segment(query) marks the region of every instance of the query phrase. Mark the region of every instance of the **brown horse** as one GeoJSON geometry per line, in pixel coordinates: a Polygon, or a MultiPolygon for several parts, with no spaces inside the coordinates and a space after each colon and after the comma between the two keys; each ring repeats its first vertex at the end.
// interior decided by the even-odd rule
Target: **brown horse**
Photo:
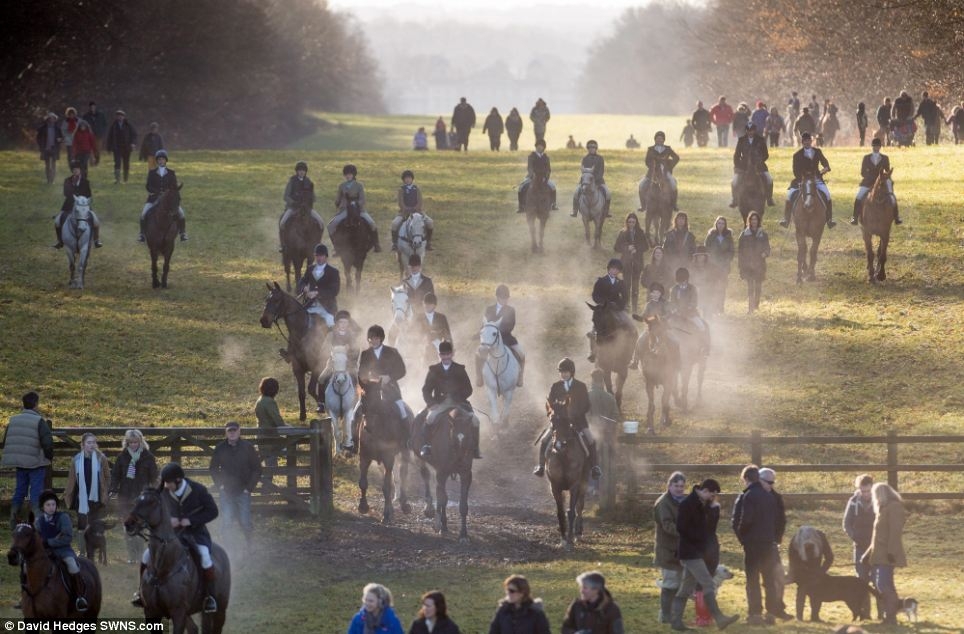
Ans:
{"type": "Polygon", "coordinates": [[[578,434],[569,420],[561,416],[553,415],[550,419],[552,427],[552,438],[546,464],[546,473],[556,505],[557,516],[563,549],[572,550],[575,541],[583,535],[582,517],[589,475],[589,460],[578,434]],[[569,492],[568,512],[565,507],[565,491],[569,492]]]}
{"type": "Polygon", "coordinates": [[[378,381],[366,383],[361,402],[362,416],[355,415],[357,428],[354,436],[358,440],[360,497],[357,510],[365,515],[371,510],[367,500],[368,471],[373,461],[383,466],[382,490],[384,499],[383,524],[391,524],[395,493],[394,470],[396,457],[401,453],[399,501],[403,514],[411,513],[411,506],[408,502],[405,487],[411,451],[407,448],[408,434],[404,432],[405,426],[394,400],[383,400],[378,381]]]}
{"type": "MultiPolygon", "coordinates": [[[[170,514],[161,497],[163,492],[147,487],[134,502],[134,506],[124,523],[128,535],[143,535],[146,531],[151,560],[140,579],[140,595],[144,604],[145,622],[160,623],[163,618],[171,619],[173,634],[182,634],[186,631],[194,634],[198,631],[191,615],[202,611],[206,590],[199,565],[171,526],[170,514]]],[[[211,614],[203,613],[201,631],[205,634],[219,634],[223,629],[230,597],[231,579],[230,565],[226,552],[218,545],[212,544],[211,555],[216,571],[216,580],[213,594],[219,610],[211,614]]]]}
{"type": "Polygon", "coordinates": [[[178,183],[178,187],[162,191],[153,208],[150,209],[145,220],[145,240],[150,250],[152,278],[152,288],[168,288],[167,280],[170,268],[170,264],[178,233],[178,227],[180,200],[180,190],[184,185],[178,183]],[[160,255],[164,258],[162,276],[159,280],[157,262],[160,255]]]}
{"type": "Polygon", "coordinates": [[[751,159],[751,164],[740,180],[739,186],[735,193],[735,199],[745,227],[747,226],[747,219],[751,211],[758,211],[762,219],[766,206],[766,182],[763,174],[759,169],[759,165],[757,161],[751,159]]]}
{"type": "Polygon", "coordinates": [[[286,276],[286,290],[291,293],[291,269],[294,268],[296,284],[302,274],[302,267],[312,260],[314,247],[322,241],[323,231],[313,219],[309,208],[296,210],[288,220],[281,233],[282,260],[286,276]]]}
{"type": "Polygon", "coordinates": [[[813,174],[806,174],[801,180],[799,190],[796,199],[793,204],[792,213],[798,250],[797,257],[798,264],[796,281],[800,285],[804,280],[815,281],[815,267],[819,245],[822,237],[826,220],[826,203],[818,192],[817,185],[817,176],[813,174]],[[810,239],[808,263],[808,238],[810,239]]]}
{"type": "Polygon", "coordinates": [[[531,252],[536,254],[544,252],[543,239],[546,225],[549,218],[551,206],[551,193],[547,175],[535,175],[526,192],[524,209],[530,233],[531,243],[531,252]],[[536,224],[538,220],[539,226],[537,231],[536,224]]]}
{"type": "Polygon", "coordinates": [[[894,203],[888,190],[887,183],[893,171],[881,170],[873,186],[864,201],[860,220],[867,260],[868,282],[873,283],[886,280],[885,267],[891,229],[896,216],[894,203]],[[876,255],[876,265],[873,244],[873,236],[879,236],[879,243],[876,255]]]}
{"type": "Polygon", "coordinates": [[[298,299],[282,290],[276,281],[273,286],[267,283],[268,294],[260,320],[261,327],[269,329],[283,320],[288,331],[287,348],[280,351],[283,358],[290,363],[297,384],[300,410],[299,417],[302,421],[306,420],[306,376],[310,374],[307,387],[307,392],[320,404],[323,399],[318,383],[318,378],[324,370],[327,360],[324,344],[329,329],[323,324],[315,323],[314,327],[308,328],[310,316],[298,299]]]}
{"type": "Polygon", "coordinates": [[[360,291],[361,278],[368,252],[374,248],[374,243],[369,227],[361,216],[361,209],[357,200],[350,200],[347,209],[347,215],[334,233],[330,235],[334,247],[341,259],[347,288],[356,294],[360,291]],[[351,276],[354,269],[354,284],[351,276]]]}
{"type": "Polygon", "coordinates": [[[448,501],[446,482],[449,478],[459,477],[460,487],[459,509],[461,520],[459,542],[468,542],[467,523],[469,492],[473,477],[472,471],[474,456],[471,442],[473,433],[473,413],[455,405],[451,410],[452,416],[443,411],[439,413],[433,425],[424,432],[425,440],[431,443],[431,454],[426,458],[420,458],[423,462],[420,471],[423,480],[426,500],[425,518],[435,518],[435,527],[437,532],[444,535],[448,532],[446,512],[448,501]],[[434,509],[430,486],[430,467],[435,471],[436,491],[436,506],[434,509]]]}
{"type": "Polygon", "coordinates": [[[655,392],[657,387],[662,387],[660,423],[662,428],[669,427],[671,423],[670,404],[670,397],[676,393],[680,367],[680,354],[678,345],[667,335],[665,324],[658,316],[652,316],[645,320],[648,327],[647,331],[640,336],[636,344],[636,355],[643,378],[648,399],[647,416],[647,433],[652,435],[656,433],[654,425],[655,403],[655,392]]]}
{"type": "Polygon", "coordinates": [[[81,570],[80,575],[88,608],[85,612],[77,612],[75,604],[72,579],[59,559],[44,548],[42,538],[30,523],[19,523],[13,531],[13,540],[7,555],[9,565],[20,567],[22,611],[25,619],[36,619],[68,621],[94,621],[98,619],[102,601],[102,587],[98,571],[90,559],[77,558],[81,570]]]}
{"type": "Polygon", "coordinates": [[[658,164],[653,172],[647,198],[643,198],[641,181],[639,195],[641,208],[645,209],[645,222],[646,234],[654,244],[662,244],[664,236],[671,227],[672,203],[672,191],[669,183],[666,178],[663,166],[658,164]],[[651,227],[655,226],[655,233],[651,233],[651,227]]]}
{"type": "Polygon", "coordinates": [[[614,395],[617,405],[621,406],[624,385],[628,375],[628,369],[631,362],[638,333],[632,322],[624,323],[619,321],[615,310],[602,305],[596,306],[586,303],[593,312],[592,318],[595,335],[595,344],[594,351],[596,358],[595,365],[604,371],[605,388],[614,395]],[[617,380],[612,380],[614,373],[617,380]]]}

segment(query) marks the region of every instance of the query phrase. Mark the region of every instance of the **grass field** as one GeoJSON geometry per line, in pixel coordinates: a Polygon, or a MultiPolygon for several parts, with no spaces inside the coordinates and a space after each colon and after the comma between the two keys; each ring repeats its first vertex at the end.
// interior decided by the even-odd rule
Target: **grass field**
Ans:
{"type": "MultiPolygon", "coordinates": [[[[414,614],[421,591],[442,587],[464,632],[484,632],[500,594],[498,582],[510,572],[524,572],[547,602],[555,632],[582,570],[596,566],[606,574],[631,632],[654,632],[657,592],[651,567],[652,523],[645,517],[633,525],[591,518],[587,544],[568,556],[553,549],[551,500],[544,483],[528,476],[542,399],[561,355],[573,356],[581,379],[588,374],[585,337],[590,315],[582,303],[611,253],[584,247],[581,224],[566,215],[582,153],[559,150],[568,134],[600,139],[617,218],[636,207],[636,183],[643,172],[642,153],[617,150],[631,131],[644,143],[663,125],[673,141],[682,121],[625,117],[555,117],[550,123],[549,143],[561,209],[548,224],[545,256],[530,255],[524,220],[515,214],[515,187],[525,173],[525,155],[482,151],[482,134],[475,134],[469,154],[406,151],[415,128],[433,120],[323,114],[330,125],[286,151],[172,153],[172,165],[182,182],[191,241],[176,248],[168,291],[151,290],[147,250],[136,244],[137,216],[145,196],[141,166],[128,185],[112,186],[109,166],[93,168],[94,206],[102,219],[104,248],[94,253],[84,293],[68,292],[65,255],[51,250],[51,217],[61,204],[60,187],[43,185],[42,166],[33,153],[0,153],[0,402],[12,414],[26,389],[40,390],[43,410],[58,425],[124,426],[217,425],[233,418],[252,424],[258,379],[270,373],[282,380],[280,402],[285,418],[294,419],[298,408],[289,371],[276,355],[281,339],[258,325],[266,280],[282,280],[276,228],[284,185],[296,160],[307,159],[320,201],[315,206],[328,220],[342,164],[356,162],[372,211],[386,238],[400,171],[413,168],[436,226],[437,247],[425,264],[455,331],[458,360],[470,362],[478,317],[499,282],[509,283],[520,317],[517,333],[529,352],[526,390],[514,409],[519,443],[496,448],[487,442],[475,481],[480,500],[469,521],[481,525],[470,547],[434,537],[414,519],[386,528],[353,513],[355,465],[339,461],[338,520],[322,526],[305,520],[265,519],[258,535],[278,534],[238,567],[229,631],[344,631],[365,583],[376,579],[392,588],[405,621],[414,614]]],[[[958,147],[943,146],[890,152],[905,225],[895,230],[886,285],[866,285],[860,232],[847,224],[863,151],[856,147],[828,149],[838,228],[825,233],[815,283],[794,285],[795,249],[775,222],[780,209],[768,209],[765,222],[774,248],[760,313],[745,317],[745,289],[732,274],[725,317],[714,323],[714,348],[701,407],[676,421],[671,433],[746,432],[754,428],[785,435],[877,434],[888,428],[919,434],[958,434],[964,421],[964,329],[964,233],[962,222],[964,155],[958,147]]],[[[922,600],[920,632],[964,631],[958,540],[959,505],[915,505],[905,538],[910,567],[897,572],[897,588],[922,600]]],[[[699,238],[721,213],[737,224],[739,216],[726,207],[732,158],[723,149],[682,150],[679,168],[680,204],[699,238]]],[[[388,289],[398,272],[387,251],[370,258],[361,296],[340,298],[364,326],[389,317],[388,289]]],[[[790,527],[810,522],[829,532],[843,575],[848,555],[837,506],[791,509],[790,527]]],[[[776,462],[879,461],[881,452],[799,447],[766,457],[776,462]]],[[[133,588],[134,569],[114,564],[105,572],[107,616],[134,616],[125,599],[133,588]]],[[[780,474],[782,491],[848,491],[853,474],[780,474]]],[[[939,472],[901,475],[902,491],[961,490],[964,478],[939,472]]],[[[679,457],[695,463],[728,462],[728,448],[690,447],[688,455],[671,446],[643,461],[679,457]]],[[[12,617],[17,571],[5,566],[0,587],[0,617],[12,617]]],[[[646,407],[638,374],[628,380],[624,415],[637,420],[646,407]]],[[[789,180],[790,149],[779,149],[769,163],[779,195],[789,180]]],[[[930,446],[920,451],[919,462],[962,462],[959,447],[930,446]]],[[[723,610],[746,612],[740,575],[721,592],[723,610]]],[[[730,531],[721,530],[726,565],[742,569],[730,531]]],[[[781,631],[822,632],[827,628],[807,623],[780,626],[781,631]]],[[[843,605],[825,607],[824,618],[843,620],[843,605]]],[[[604,244],[612,245],[619,223],[604,229],[604,244]]],[[[10,496],[10,478],[2,479],[0,497],[10,496]]],[[[421,384],[419,376],[404,385],[413,394],[421,384]]],[[[115,535],[113,557],[123,550],[115,535]]]]}

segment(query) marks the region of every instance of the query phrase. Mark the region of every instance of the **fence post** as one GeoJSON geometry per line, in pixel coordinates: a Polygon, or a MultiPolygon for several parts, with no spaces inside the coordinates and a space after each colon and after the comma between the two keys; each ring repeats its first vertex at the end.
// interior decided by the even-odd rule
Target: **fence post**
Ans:
{"type": "Polygon", "coordinates": [[[897,431],[892,429],[887,431],[887,449],[888,483],[893,489],[898,490],[898,456],[897,431]]]}
{"type": "Polygon", "coordinates": [[[609,511],[615,507],[617,469],[616,468],[616,454],[618,441],[615,432],[607,425],[603,438],[600,454],[601,467],[603,471],[601,500],[600,509],[604,511],[609,511]]]}
{"type": "Polygon", "coordinates": [[[751,433],[751,464],[762,465],[763,460],[762,457],[762,447],[761,430],[753,430],[751,433]]]}
{"type": "Polygon", "coordinates": [[[334,438],[330,419],[322,420],[315,419],[310,422],[311,429],[315,432],[310,437],[311,448],[310,452],[311,472],[311,513],[324,518],[332,517],[334,511],[333,498],[333,461],[332,452],[334,444],[334,438]]]}

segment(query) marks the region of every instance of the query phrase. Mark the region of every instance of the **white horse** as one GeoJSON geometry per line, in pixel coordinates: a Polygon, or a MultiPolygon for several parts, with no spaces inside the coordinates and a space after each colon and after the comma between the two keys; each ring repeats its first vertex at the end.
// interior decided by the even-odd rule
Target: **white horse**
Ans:
{"type": "Polygon", "coordinates": [[[352,437],[353,412],[357,397],[355,383],[348,368],[348,346],[333,346],[330,353],[329,366],[331,373],[325,392],[325,402],[326,408],[332,419],[333,427],[338,443],[342,444],[347,439],[352,437]],[[340,429],[344,433],[339,437],[340,429]]]}
{"type": "Polygon", "coordinates": [[[411,255],[418,254],[424,262],[426,255],[426,235],[425,218],[422,213],[415,211],[410,214],[408,218],[403,221],[399,228],[397,256],[400,277],[403,276],[411,255]]]}
{"type": "Polygon", "coordinates": [[[64,222],[62,228],[62,238],[69,263],[70,277],[69,289],[83,289],[85,273],[89,258],[92,239],[92,221],[89,197],[75,195],[73,209],[64,222]]]}
{"type": "Polygon", "coordinates": [[[509,412],[521,369],[519,362],[512,350],[504,343],[499,328],[499,321],[491,322],[485,321],[480,331],[480,344],[478,352],[484,362],[483,371],[483,379],[490,402],[491,420],[497,431],[507,424],[509,419],[509,412]]]}
{"type": "Polygon", "coordinates": [[[601,237],[604,220],[604,212],[606,200],[603,190],[597,185],[592,169],[582,168],[577,203],[584,227],[586,244],[598,249],[601,245],[601,237]],[[594,224],[593,241],[590,240],[590,223],[594,224]]]}

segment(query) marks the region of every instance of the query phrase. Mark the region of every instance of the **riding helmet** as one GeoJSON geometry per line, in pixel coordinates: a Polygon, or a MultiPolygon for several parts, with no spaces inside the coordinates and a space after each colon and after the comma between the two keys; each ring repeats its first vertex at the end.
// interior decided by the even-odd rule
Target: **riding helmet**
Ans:
{"type": "Polygon", "coordinates": [[[401,178],[404,182],[405,178],[411,178],[414,180],[415,176],[412,170],[404,170],[401,175],[401,178]]]}
{"type": "Polygon", "coordinates": [[[452,343],[449,341],[445,340],[440,343],[438,349],[439,354],[446,354],[453,353],[454,349],[452,343]]]}
{"type": "Polygon", "coordinates": [[[676,270],[675,277],[677,283],[688,282],[690,275],[688,269],[684,267],[681,267],[676,270]]]}
{"type": "Polygon", "coordinates": [[[165,149],[161,149],[156,151],[155,155],[155,159],[158,159],[163,158],[168,161],[168,154],[165,149]]]}
{"type": "Polygon", "coordinates": [[[351,174],[357,176],[357,167],[352,164],[346,164],[342,171],[343,175],[351,174]]]}
{"type": "Polygon", "coordinates": [[[510,292],[508,286],[504,284],[500,284],[497,288],[495,294],[497,299],[508,299],[510,296],[510,292]]]}
{"type": "Polygon", "coordinates": [[[574,375],[575,371],[575,365],[572,359],[568,357],[564,357],[558,364],[557,368],[559,372],[568,372],[574,375]]]}
{"type": "Polygon", "coordinates": [[[753,122],[751,121],[746,124],[746,130],[748,131],[752,130],[756,131],[757,129],[757,125],[753,122]]]}
{"type": "Polygon", "coordinates": [[[808,132],[803,132],[801,136],[801,140],[812,140],[812,134],[808,132]]]}
{"type": "Polygon", "coordinates": [[[314,255],[316,256],[321,255],[328,256],[329,252],[327,246],[319,242],[314,248],[314,255]]]}
{"type": "Polygon", "coordinates": [[[623,265],[622,261],[618,258],[613,258],[609,260],[607,266],[607,270],[611,268],[615,268],[619,270],[619,271],[623,271],[623,265]]]}
{"type": "Polygon", "coordinates": [[[423,300],[423,305],[432,305],[434,306],[438,304],[437,295],[436,297],[435,293],[429,292],[424,295],[423,300]]]}
{"type": "Polygon", "coordinates": [[[351,319],[351,316],[348,310],[339,310],[335,316],[335,320],[337,321],[341,319],[351,319]]]}
{"type": "Polygon", "coordinates": [[[40,495],[39,500],[39,504],[41,509],[47,500],[54,500],[59,504],[59,499],[56,493],[53,490],[49,489],[44,491],[40,495]]]}
{"type": "Polygon", "coordinates": [[[587,141],[586,146],[587,149],[593,148],[597,148],[598,150],[598,144],[596,140],[590,139],[592,140],[587,141]]]}
{"type": "Polygon", "coordinates": [[[535,145],[537,148],[541,146],[544,150],[545,149],[547,145],[545,139],[540,138],[536,140],[535,145]]]}
{"type": "Polygon", "coordinates": [[[384,341],[385,335],[384,329],[379,325],[373,325],[368,329],[367,334],[368,339],[374,338],[378,338],[384,341]]]}
{"type": "Polygon", "coordinates": [[[70,162],[70,169],[72,170],[76,168],[77,169],[82,169],[81,163],[76,160],[74,160],[70,162]]]}
{"type": "Polygon", "coordinates": [[[666,136],[664,132],[662,131],[657,131],[654,136],[654,140],[658,139],[657,138],[662,136],[664,139],[665,141],[666,136]]]}
{"type": "Polygon", "coordinates": [[[882,144],[882,140],[878,137],[875,136],[872,141],[872,146],[881,146],[882,144]]]}
{"type": "Polygon", "coordinates": [[[176,462],[171,462],[163,467],[161,471],[161,479],[162,483],[175,482],[180,479],[184,479],[185,475],[184,471],[180,464],[176,462]]]}
{"type": "Polygon", "coordinates": [[[650,292],[658,291],[661,295],[665,294],[665,288],[660,282],[654,281],[649,285],[648,290],[650,292]]]}
{"type": "Polygon", "coordinates": [[[308,166],[306,162],[304,161],[301,161],[297,162],[295,167],[295,171],[302,170],[306,172],[308,171],[308,166]]]}
{"type": "Polygon", "coordinates": [[[421,258],[417,253],[413,253],[409,258],[408,263],[409,266],[421,266],[422,262],[421,258]]]}

